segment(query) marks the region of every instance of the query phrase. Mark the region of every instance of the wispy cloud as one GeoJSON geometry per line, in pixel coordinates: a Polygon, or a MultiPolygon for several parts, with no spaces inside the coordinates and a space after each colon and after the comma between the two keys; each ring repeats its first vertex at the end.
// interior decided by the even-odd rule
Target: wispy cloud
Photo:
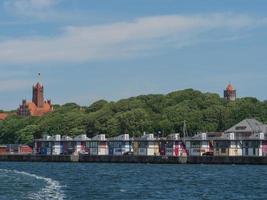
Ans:
{"type": "Polygon", "coordinates": [[[10,14],[15,15],[19,17],[23,17],[32,20],[64,20],[71,17],[71,16],[57,10],[54,7],[62,1],[60,0],[6,0],[4,3],[4,7],[10,14]]]}
{"type": "Polygon", "coordinates": [[[247,15],[225,14],[208,14],[204,15],[173,15],[138,18],[132,21],[114,23],[104,25],[77,27],[73,26],[64,28],[62,34],[54,37],[35,37],[31,39],[17,39],[5,40],[0,42],[0,63],[29,63],[52,62],[82,62],[95,60],[124,58],[143,55],[157,52],[159,49],[166,48],[170,46],[180,48],[184,46],[193,45],[199,41],[207,39],[216,40],[227,37],[234,38],[240,38],[241,32],[246,34],[246,30],[259,26],[265,26],[267,22],[266,18],[261,18],[247,15]],[[216,32],[221,34],[214,34],[216,32]]]}
{"type": "Polygon", "coordinates": [[[5,6],[11,9],[13,9],[19,12],[23,12],[23,13],[27,11],[34,10],[41,10],[45,9],[50,8],[60,2],[58,1],[60,0],[6,0],[4,4],[5,6]]]}

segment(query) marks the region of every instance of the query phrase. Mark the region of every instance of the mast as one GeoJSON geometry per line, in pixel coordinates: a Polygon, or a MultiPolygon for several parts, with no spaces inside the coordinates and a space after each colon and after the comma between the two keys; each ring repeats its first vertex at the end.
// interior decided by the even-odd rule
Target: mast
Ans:
{"type": "Polygon", "coordinates": [[[37,82],[41,83],[42,82],[41,79],[41,73],[39,71],[38,73],[37,76],[38,74],[37,78],[37,82]]]}
{"type": "Polygon", "coordinates": [[[183,140],[185,143],[185,140],[188,136],[186,124],[186,122],[184,119],[183,124],[183,140]]]}

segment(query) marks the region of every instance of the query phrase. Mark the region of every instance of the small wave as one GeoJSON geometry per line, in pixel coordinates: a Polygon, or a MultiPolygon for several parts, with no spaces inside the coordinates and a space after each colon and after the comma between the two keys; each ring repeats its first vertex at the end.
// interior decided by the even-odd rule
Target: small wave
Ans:
{"type": "Polygon", "coordinates": [[[33,174],[27,172],[14,170],[0,169],[0,172],[9,173],[13,173],[25,176],[31,177],[37,180],[41,180],[45,182],[46,184],[46,186],[39,191],[38,192],[34,192],[29,195],[29,199],[37,200],[41,199],[43,200],[47,199],[52,200],[63,200],[64,198],[64,194],[61,189],[62,187],[59,183],[59,182],[50,178],[48,178],[40,176],[33,174]]]}

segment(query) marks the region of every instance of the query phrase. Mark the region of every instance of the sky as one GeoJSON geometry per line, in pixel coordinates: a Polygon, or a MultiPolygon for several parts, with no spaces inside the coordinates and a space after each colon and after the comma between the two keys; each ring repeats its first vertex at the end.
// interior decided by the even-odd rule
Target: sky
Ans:
{"type": "Polygon", "coordinates": [[[89,105],[96,100],[103,99],[113,101],[143,94],[166,94],[173,91],[191,88],[206,92],[213,92],[222,95],[228,83],[232,83],[236,89],[239,97],[252,96],[262,100],[267,99],[267,35],[267,0],[261,0],[126,0],[8,0],[0,0],[0,109],[7,110],[16,109],[23,99],[31,100],[32,85],[39,81],[45,86],[45,98],[51,99],[54,104],[63,104],[69,102],[75,102],[81,105],[89,105]],[[37,77],[40,72],[42,77],[37,77]]]}

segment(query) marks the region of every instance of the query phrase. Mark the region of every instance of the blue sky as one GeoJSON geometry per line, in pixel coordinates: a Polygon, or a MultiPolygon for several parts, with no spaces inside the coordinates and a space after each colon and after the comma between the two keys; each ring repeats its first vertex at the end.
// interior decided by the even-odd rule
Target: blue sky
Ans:
{"type": "Polygon", "coordinates": [[[116,100],[141,94],[156,93],[166,93],[176,90],[190,88],[222,94],[223,90],[230,81],[234,85],[240,97],[249,96],[254,96],[262,100],[267,99],[267,60],[266,56],[267,48],[267,0],[261,0],[164,0],[46,0],[2,0],[0,4],[0,109],[16,109],[23,98],[31,99],[31,87],[38,79],[36,74],[41,73],[41,81],[45,86],[45,96],[55,103],[77,102],[82,105],[88,105],[98,99],[116,100]]]}

